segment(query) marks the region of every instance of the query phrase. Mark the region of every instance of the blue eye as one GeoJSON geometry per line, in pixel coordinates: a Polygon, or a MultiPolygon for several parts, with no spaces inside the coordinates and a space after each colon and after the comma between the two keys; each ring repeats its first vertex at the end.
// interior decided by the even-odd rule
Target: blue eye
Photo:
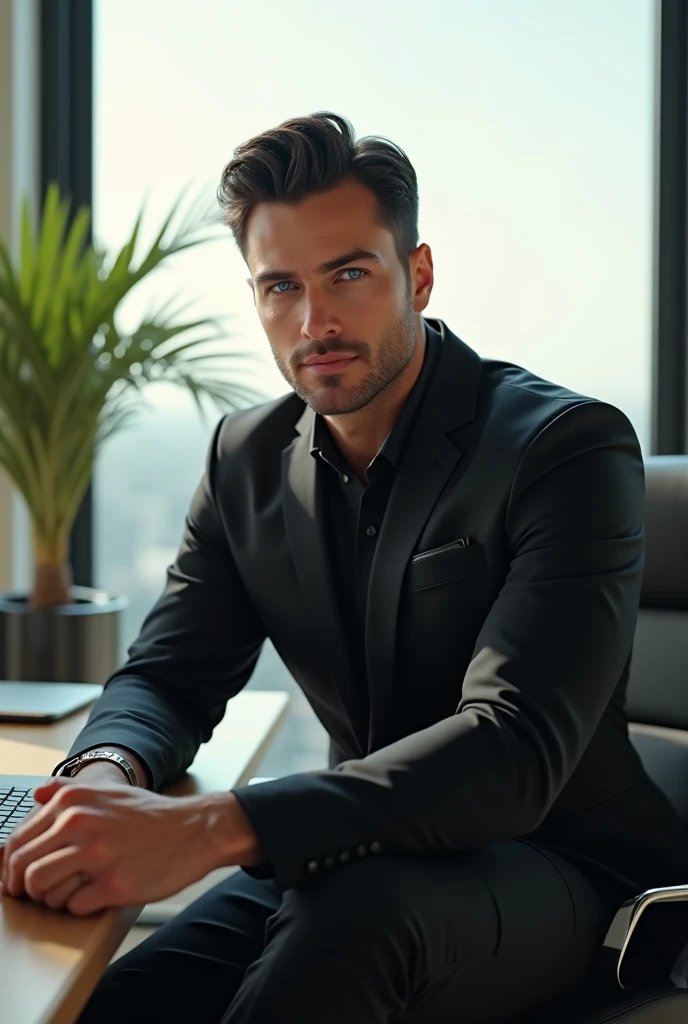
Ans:
{"type": "MultiPolygon", "coordinates": [[[[361,268],[346,268],[342,271],[342,275],[350,274],[354,276],[348,278],[342,277],[338,278],[337,281],[352,282],[362,279],[368,272],[361,268]]],[[[269,294],[286,294],[295,287],[291,281],[285,280],[280,281],[273,285],[268,289],[269,294]]]]}

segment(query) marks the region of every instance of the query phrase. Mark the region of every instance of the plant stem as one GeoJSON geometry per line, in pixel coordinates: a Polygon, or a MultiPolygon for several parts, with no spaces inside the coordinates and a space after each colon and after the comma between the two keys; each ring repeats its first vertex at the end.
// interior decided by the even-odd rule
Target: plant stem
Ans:
{"type": "Polygon", "coordinates": [[[67,557],[67,543],[61,538],[47,540],[34,534],[34,549],[36,556],[33,589],[30,598],[30,607],[34,610],[48,608],[72,603],[70,592],[72,584],[72,572],[67,557]]]}

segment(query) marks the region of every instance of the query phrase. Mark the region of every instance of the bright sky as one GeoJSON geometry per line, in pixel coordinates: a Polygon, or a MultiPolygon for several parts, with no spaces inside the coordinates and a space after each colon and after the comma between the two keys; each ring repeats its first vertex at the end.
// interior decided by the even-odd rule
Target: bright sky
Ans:
{"type": "MultiPolygon", "coordinates": [[[[483,355],[516,362],[556,382],[618,404],[629,413],[645,447],[649,446],[652,232],[653,0],[370,0],[363,4],[263,0],[258,4],[206,0],[101,0],[96,5],[95,185],[95,235],[109,246],[123,243],[145,194],[149,193],[149,236],[187,181],[213,192],[236,144],[290,116],[329,108],[350,118],[358,134],[386,134],[406,150],[419,174],[422,240],[432,245],[437,285],[428,314],[442,317],[463,340],[483,355]]],[[[235,341],[263,358],[262,384],[269,394],[288,390],[274,365],[245,282],[247,271],[228,234],[226,240],[185,256],[150,285],[162,296],[176,290],[197,297],[204,313],[231,313],[235,341]]],[[[127,310],[132,317],[152,295],[145,285],[127,310]]]]}

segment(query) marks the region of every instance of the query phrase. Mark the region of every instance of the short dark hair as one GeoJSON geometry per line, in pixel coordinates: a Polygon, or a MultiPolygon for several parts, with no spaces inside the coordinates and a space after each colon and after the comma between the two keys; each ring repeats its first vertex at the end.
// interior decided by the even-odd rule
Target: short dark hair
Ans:
{"type": "Polygon", "coordinates": [[[231,229],[242,255],[246,256],[246,230],[249,214],[258,203],[277,201],[296,203],[307,196],[327,191],[349,177],[354,178],[373,192],[379,202],[383,224],[393,232],[399,257],[404,267],[409,254],[418,244],[418,195],[416,174],[407,156],[399,146],[387,139],[371,136],[356,140],[353,127],[347,119],[334,113],[323,111],[311,115],[287,120],[277,127],[254,137],[237,147],[230,162],[224,168],[217,194],[222,213],[222,222],[231,229]]]}

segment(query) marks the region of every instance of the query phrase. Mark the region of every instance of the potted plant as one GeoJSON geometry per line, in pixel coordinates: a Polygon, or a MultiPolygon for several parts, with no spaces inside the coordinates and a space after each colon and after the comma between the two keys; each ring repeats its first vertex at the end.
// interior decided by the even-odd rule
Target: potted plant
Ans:
{"type": "Polygon", "coordinates": [[[31,525],[34,572],[32,593],[0,593],[0,679],[103,682],[116,667],[119,613],[127,604],[126,597],[72,584],[69,550],[70,534],[102,444],[134,418],[146,384],[171,381],[191,393],[202,416],[205,412],[201,399],[207,396],[223,411],[257,399],[255,390],[226,373],[222,362],[239,354],[204,347],[225,337],[219,318],[183,319],[180,305],[167,302],[145,315],[135,330],[125,334],[117,324],[118,306],[135,285],[177,253],[211,240],[218,223],[196,201],[177,228],[172,224],[182,201],[180,197],[142,258],[134,263],[143,208],[126,243],[112,259],[88,241],[90,210],[81,205],[70,222],[71,203],[54,183],[48,187],[35,240],[28,199],[23,199],[18,260],[13,262],[8,246],[0,240],[0,464],[24,499],[31,525]]]}

